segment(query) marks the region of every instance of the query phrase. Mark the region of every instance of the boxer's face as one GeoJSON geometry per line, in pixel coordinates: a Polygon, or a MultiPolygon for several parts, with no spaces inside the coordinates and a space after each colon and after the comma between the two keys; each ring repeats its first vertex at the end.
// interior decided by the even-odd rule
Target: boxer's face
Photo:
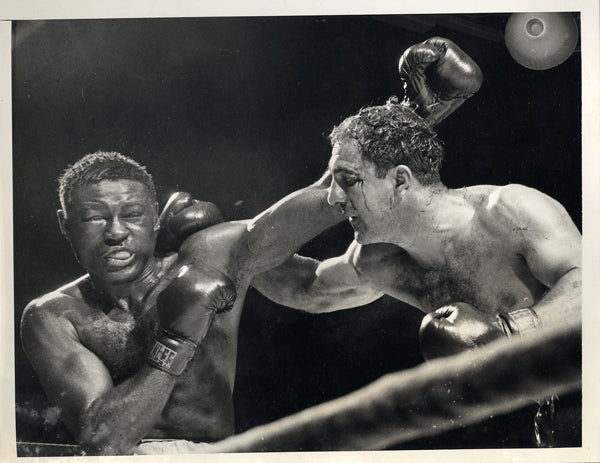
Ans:
{"type": "Polygon", "coordinates": [[[395,184],[394,178],[391,172],[383,178],[377,178],[374,164],[362,157],[357,142],[352,139],[346,139],[334,145],[329,163],[329,168],[333,176],[333,180],[328,193],[328,202],[333,205],[338,204],[348,218],[355,232],[355,239],[362,244],[391,241],[394,229],[391,212],[394,206],[395,184]]]}
{"type": "Polygon", "coordinates": [[[136,181],[128,180],[104,180],[97,184],[83,187],[76,191],[67,212],[67,218],[62,220],[61,227],[69,240],[80,264],[94,277],[106,283],[118,284],[132,281],[141,276],[151,263],[154,251],[158,227],[156,210],[146,186],[136,181]]]}

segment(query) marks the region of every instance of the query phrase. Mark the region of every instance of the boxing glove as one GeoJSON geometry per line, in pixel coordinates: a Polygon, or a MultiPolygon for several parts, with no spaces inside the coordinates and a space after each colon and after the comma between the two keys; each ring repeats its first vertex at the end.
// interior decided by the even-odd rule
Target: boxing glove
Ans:
{"type": "Polygon", "coordinates": [[[471,305],[464,303],[455,303],[441,308],[426,315],[422,321],[419,332],[419,341],[422,353],[425,359],[430,359],[457,354],[467,349],[483,345],[506,335],[504,330],[497,316],[483,313],[478,311],[471,305]]]}
{"type": "Polygon", "coordinates": [[[482,86],[483,76],[480,68],[469,56],[452,41],[437,36],[422,43],[411,46],[404,52],[399,61],[399,73],[404,84],[405,96],[405,102],[416,105],[416,112],[434,127],[455,110],[476,92],[482,86]]]}
{"type": "Polygon", "coordinates": [[[185,265],[179,270],[177,275],[159,295],[156,303],[158,318],[163,330],[156,340],[147,360],[155,367],[175,376],[180,375],[209,330],[215,315],[231,309],[236,298],[236,292],[234,284],[227,276],[213,268],[195,263],[191,265],[185,265]]]}
{"type": "Polygon", "coordinates": [[[223,218],[219,210],[213,203],[200,201],[193,199],[189,193],[181,192],[175,192],[169,199],[159,217],[160,228],[155,249],[156,254],[161,255],[177,251],[185,239],[195,232],[203,229],[218,223],[223,222],[223,218]]]}

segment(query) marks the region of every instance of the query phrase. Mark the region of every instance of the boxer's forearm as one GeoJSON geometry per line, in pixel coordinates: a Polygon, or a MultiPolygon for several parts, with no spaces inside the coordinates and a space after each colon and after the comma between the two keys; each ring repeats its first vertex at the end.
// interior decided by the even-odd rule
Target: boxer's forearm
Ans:
{"type": "Polygon", "coordinates": [[[574,268],[562,276],[552,287],[532,308],[536,312],[542,327],[562,326],[566,325],[575,326],[581,322],[582,295],[581,282],[582,277],[580,268],[574,268]]]}
{"type": "Polygon", "coordinates": [[[339,208],[329,205],[327,201],[327,191],[331,179],[330,174],[326,174],[315,184],[290,194],[256,217],[248,224],[246,236],[247,246],[250,253],[255,274],[268,270],[282,263],[305,243],[328,228],[342,221],[344,217],[339,208]]]}
{"type": "Polygon", "coordinates": [[[175,384],[175,377],[145,364],[138,373],[95,400],[87,409],[84,414],[79,420],[79,429],[75,434],[87,453],[91,455],[120,455],[129,453],[134,446],[151,431],[153,427],[158,420],[175,384]]]}

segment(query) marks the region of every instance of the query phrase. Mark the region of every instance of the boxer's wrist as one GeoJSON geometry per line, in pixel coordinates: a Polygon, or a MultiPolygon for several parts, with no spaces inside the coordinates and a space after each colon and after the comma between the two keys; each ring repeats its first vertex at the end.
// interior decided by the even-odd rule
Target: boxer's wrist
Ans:
{"type": "Polygon", "coordinates": [[[188,363],[192,358],[197,348],[196,344],[190,341],[177,336],[165,330],[162,334],[157,337],[150,351],[146,357],[147,362],[154,367],[173,376],[179,376],[184,370],[188,363]]]}
{"type": "Polygon", "coordinates": [[[538,316],[532,308],[522,308],[511,311],[501,313],[497,315],[497,320],[504,332],[509,337],[515,335],[526,335],[535,331],[538,327],[540,323],[538,316]]]}

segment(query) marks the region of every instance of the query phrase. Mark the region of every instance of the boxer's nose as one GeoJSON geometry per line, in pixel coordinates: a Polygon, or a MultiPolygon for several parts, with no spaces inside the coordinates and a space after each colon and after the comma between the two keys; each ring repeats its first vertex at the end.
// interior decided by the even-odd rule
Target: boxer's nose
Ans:
{"type": "Polygon", "coordinates": [[[344,205],[347,198],[346,194],[342,188],[336,183],[333,178],[331,184],[328,190],[327,200],[330,205],[344,205]]]}
{"type": "Polygon", "coordinates": [[[126,239],[129,235],[129,230],[118,218],[114,218],[108,222],[105,230],[104,235],[105,243],[111,245],[119,244],[126,239]]]}

